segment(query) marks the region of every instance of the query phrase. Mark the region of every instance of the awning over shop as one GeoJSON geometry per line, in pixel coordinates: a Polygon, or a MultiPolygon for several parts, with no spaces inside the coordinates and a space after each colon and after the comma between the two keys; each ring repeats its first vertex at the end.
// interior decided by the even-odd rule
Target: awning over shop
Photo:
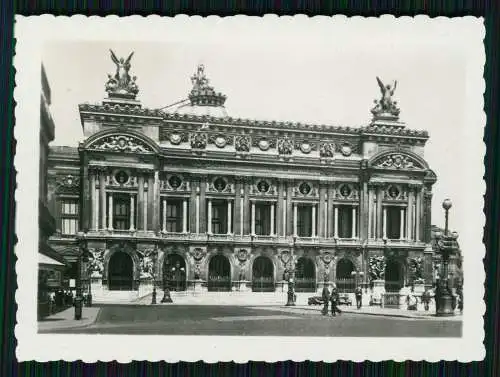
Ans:
{"type": "Polygon", "coordinates": [[[40,268],[53,269],[63,269],[65,268],[65,264],[58,261],[50,257],[40,253],[38,255],[38,260],[39,266],[40,268]]]}

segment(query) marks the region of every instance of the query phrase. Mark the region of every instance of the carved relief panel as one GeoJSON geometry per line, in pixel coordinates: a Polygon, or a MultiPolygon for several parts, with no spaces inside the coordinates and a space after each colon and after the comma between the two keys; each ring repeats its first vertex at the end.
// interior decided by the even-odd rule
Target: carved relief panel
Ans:
{"type": "Polygon", "coordinates": [[[359,198],[359,187],[357,184],[349,183],[341,183],[336,186],[335,193],[335,199],[340,201],[344,200],[349,201],[357,201],[359,198]]]}

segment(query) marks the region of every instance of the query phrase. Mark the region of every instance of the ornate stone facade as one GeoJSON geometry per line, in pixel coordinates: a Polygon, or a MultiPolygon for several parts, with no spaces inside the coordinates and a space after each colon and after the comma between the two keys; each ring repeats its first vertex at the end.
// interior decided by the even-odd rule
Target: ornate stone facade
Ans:
{"type": "MultiPolygon", "coordinates": [[[[78,176],[70,182],[78,187],[79,229],[96,247],[93,275],[99,279],[105,291],[115,284],[137,290],[146,278],[154,278],[160,286],[167,284],[178,289],[237,290],[280,290],[290,272],[295,274],[298,290],[313,291],[320,288],[325,280],[335,281],[348,291],[354,279],[368,287],[372,279],[385,279],[401,285],[410,282],[418,271],[427,284],[433,283],[426,268],[416,267],[415,260],[422,260],[430,241],[431,187],[437,179],[423,157],[423,148],[428,138],[427,132],[409,130],[399,122],[391,87],[378,103],[373,115],[380,116],[365,127],[356,128],[281,122],[272,122],[198,115],[205,107],[222,108],[226,98],[208,85],[204,67],[200,67],[192,78],[193,88],[189,95],[190,104],[163,112],[144,109],[134,98],[115,100],[113,87],[102,105],[80,105],[82,126],[88,138],[76,149],[54,150],[50,157],[50,175],[54,177],[53,203],[65,200],[56,188],[72,174],[78,176]],[[389,114],[382,125],[377,123],[381,115],[389,114]],[[155,258],[146,249],[160,250],[155,258]],[[188,106],[194,113],[185,113],[188,106]]],[[[60,246],[74,242],[76,235],[52,237],[52,242],[60,246]]],[[[116,80],[127,81],[128,67],[116,80]]]]}

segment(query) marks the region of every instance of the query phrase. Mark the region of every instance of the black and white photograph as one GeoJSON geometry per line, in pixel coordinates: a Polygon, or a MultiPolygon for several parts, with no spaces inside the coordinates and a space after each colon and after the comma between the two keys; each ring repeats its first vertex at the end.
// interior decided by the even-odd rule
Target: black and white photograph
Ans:
{"type": "Polygon", "coordinates": [[[18,17],[16,35],[16,168],[18,172],[16,225],[18,358],[28,360],[183,360],[228,361],[425,359],[476,360],[483,356],[484,277],[483,258],[484,195],[483,22],[473,17],[452,19],[408,18],[287,17],[171,18],[64,18],[18,17]]]}

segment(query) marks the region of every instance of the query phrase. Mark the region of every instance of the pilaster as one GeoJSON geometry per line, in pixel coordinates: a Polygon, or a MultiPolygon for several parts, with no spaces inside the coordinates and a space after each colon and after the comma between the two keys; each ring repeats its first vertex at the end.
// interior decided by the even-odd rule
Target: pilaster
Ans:
{"type": "Polygon", "coordinates": [[[199,195],[199,233],[207,233],[207,216],[206,193],[206,189],[208,180],[208,176],[200,176],[200,181],[199,186],[200,190],[199,195]]]}
{"type": "Polygon", "coordinates": [[[327,187],[324,183],[320,183],[319,194],[319,204],[318,225],[318,229],[317,231],[318,237],[325,237],[325,220],[326,222],[325,213],[326,203],[327,187]]]}
{"type": "Polygon", "coordinates": [[[277,185],[278,189],[278,199],[276,207],[276,234],[279,236],[284,236],[283,231],[283,222],[286,220],[283,218],[284,213],[283,209],[284,203],[284,182],[280,179],[277,185]]]}
{"type": "Polygon", "coordinates": [[[293,200],[293,192],[294,182],[292,181],[288,181],[287,184],[287,200],[286,204],[287,208],[286,212],[287,216],[286,223],[287,224],[286,229],[286,235],[294,235],[294,231],[293,227],[294,223],[294,218],[292,210],[293,200]]]}

